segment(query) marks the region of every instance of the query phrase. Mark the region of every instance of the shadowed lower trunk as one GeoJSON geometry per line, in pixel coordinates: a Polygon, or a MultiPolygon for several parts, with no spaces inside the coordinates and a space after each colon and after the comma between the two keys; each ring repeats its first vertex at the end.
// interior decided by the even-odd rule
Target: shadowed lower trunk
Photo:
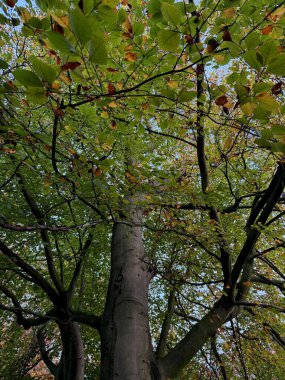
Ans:
{"type": "Polygon", "coordinates": [[[58,367],[55,374],[55,380],[84,380],[84,350],[79,325],[75,322],[69,322],[59,326],[61,334],[63,349],[61,359],[58,367]]]}
{"type": "Polygon", "coordinates": [[[119,379],[124,380],[148,380],[160,378],[156,372],[156,367],[150,337],[148,319],[148,289],[151,276],[150,268],[144,250],[142,238],[142,210],[130,202],[126,215],[125,222],[115,223],[113,228],[112,243],[111,272],[107,299],[102,319],[101,340],[101,380],[119,379]]]}

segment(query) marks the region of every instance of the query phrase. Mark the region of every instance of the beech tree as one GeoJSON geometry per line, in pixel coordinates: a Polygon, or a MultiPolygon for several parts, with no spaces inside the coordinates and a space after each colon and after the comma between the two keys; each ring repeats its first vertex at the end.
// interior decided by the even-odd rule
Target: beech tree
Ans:
{"type": "MultiPolygon", "coordinates": [[[[47,0],[27,1],[6,0],[1,3],[0,147],[1,193],[0,232],[0,315],[4,334],[0,342],[8,362],[2,366],[2,376],[7,379],[20,362],[15,363],[15,357],[21,357],[22,329],[33,329],[37,337],[37,353],[56,380],[102,379],[157,380],[176,379],[281,379],[284,372],[284,257],[284,193],[285,179],[284,75],[285,55],[284,51],[285,1],[267,0],[135,1],[121,0],[47,0]],[[7,332],[16,338],[11,347],[7,332]]],[[[29,371],[38,361],[33,340],[33,352],[25,362],[25,371],[14,376],[37,376],[29,371]]]]}

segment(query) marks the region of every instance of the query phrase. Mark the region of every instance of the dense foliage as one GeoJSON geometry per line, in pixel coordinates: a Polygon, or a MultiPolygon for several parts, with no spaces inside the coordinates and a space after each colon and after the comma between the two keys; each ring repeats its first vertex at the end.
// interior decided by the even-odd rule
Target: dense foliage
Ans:
{"type": "MultiPolygon", "coordinates": [[[[53,375],[61,379],[73,379],[65,368],[65,347],[69,346],[65,329],[71,323],[79,323],[83,340],[86,379],[95,379],[100,377],[100,343],[108,340],[104,335],[112,289],[121,288],[122,276],[113,283],[109,273],[115,262],[116,226],[142,230],[145,253],[139,257],[149,274],[148,306],[147,315],[158,372],[151,372],[146,379],[172,378],[183,379],[281,379],[284,374],[284,293],[285,287],[284,244],[285,129],[284,125],[285,21],[285,1],[269,0],[134,1],[122,0],[49,0],[25,1],[7,0],[1,2],[0,25],[0,202],[0,299],[1,339],[0,377],[6,379],[27,377],[46,378],[42,371],[42,359],[53,375]]],[[[118,240],[131,240],[130,231],[118,240]]],[[[131,336],[130,347],[137,337],[131,336]]]]}

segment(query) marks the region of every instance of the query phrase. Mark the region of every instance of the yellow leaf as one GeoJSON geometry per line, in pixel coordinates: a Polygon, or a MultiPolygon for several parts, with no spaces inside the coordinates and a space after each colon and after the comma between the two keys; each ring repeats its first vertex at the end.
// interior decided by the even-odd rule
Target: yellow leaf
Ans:
{"type": "Polygon", "coordinates": [[[178,83],[175,81],[168,81],[167,83],[170,88],[177,88],[178,87],[178,83]]]}
{"type": "Polygon", "coordinates": [[[112,147],[110,144],[104,143],[102,146],[103,149],[109,151],[113,148],[112,147]]]}
{"type": "Polygon", "coordinates": [[[275,99],[273,96],[268,93],[262,93],[258,95],[257,96],[258,101],[262,103],[266,109],[273,112],[277,110],[279,108],[279,104],[275,99]]]}
{"type": "Polygon", "coordinates": [[[275,22],[279,20],[285,13],[285,6],[281,6],[283,7],[280,7],[275,11],[268,16],[269,19],[275,22]]]}
{"type": "Polygon", "coordinates": [[[120,105],[114,101],[111,102],[107,105],[112,108],[116,108],[120,105]]]}
{"type": "Polygon", "coordinates": [[[232,18],[236,13],[235,9],[233,8],[229,8],[225,9],[223,13],[224,13],[224,17],[227,18],[232,18]]]}
{"type": "Polygon", "coordinates": [[[25,23],[32,17],[31,15],[26,8],[22,7],[18,7],[17,10],[20,16],[24,23],[25,23]]]}
{"type": "Polygon", "coordinates": [[[240,107],[243,113],[247,116],[251,116],[253,112],[256,107],[256,104],[252,103],[246,103],[240,106],[240,107]]]}
{"type": "Polygon", "coordinates": [[[228,149],[232,146],[233,142],[232,136],[228,136],[224,144],[224,149],[228,149]]]}
{"type": "Polygon", "coordinates": [[[52,15],[52,17],[61,27],[65,28],[69,26],[69,19],[67,15],[61,16],[52,15]]]}
{"type": "Polygon", "coordinates": [[[52,83],[51,88],[54,89],[60,89],[61,87],[61,85],[59,81],[56,80],[52,83]]]}
{"type": "Polygon", "coordinates": [[[214,54],[214,56],[213,56],[218,63],[220,63],[224,62],[225,58],[226,57],[220,54],[214,54]]]}
{"type": "Polygon", "coordinates": [[[102,111],[101,116],[102,118],[107,119],[109,116],[108,112],[104,111],[102,111]]]}
{"type": "Polygon", "coordinates": [[[72,79],[68,76],[63,73],[61,73],[60,76],[61,80],[66,84],[68,85],[72,84],[72,79]]]}

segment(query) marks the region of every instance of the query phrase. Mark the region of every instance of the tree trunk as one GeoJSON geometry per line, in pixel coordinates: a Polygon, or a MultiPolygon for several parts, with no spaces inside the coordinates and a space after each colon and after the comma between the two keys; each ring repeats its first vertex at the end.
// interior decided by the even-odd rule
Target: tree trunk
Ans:
{"type": "Polygon", "coordinates": [[[156,380],[160,378],[156,371],[156,366],[150,336],[148,318],[148,289],[151,278],[151,270],[144,250],[142,238],[142,209],[134,204],[134,199],[129,199],[130,202],[125,213],[125,222],[115,222],[113,229],[111,252],[111,271],[107,299],[102,319],[101,338],[101,380],[119,379],[124,380],[156,380]]]}
{"type": "Polygon", "coordinates": [[[63,347],[61,359],[55,375],[55,380],[84,380],[84,350],[79,325],[75,322],[67,322],[69,323],[59,325],[60,330],[61,334],[62,342],[63,347]]]}

